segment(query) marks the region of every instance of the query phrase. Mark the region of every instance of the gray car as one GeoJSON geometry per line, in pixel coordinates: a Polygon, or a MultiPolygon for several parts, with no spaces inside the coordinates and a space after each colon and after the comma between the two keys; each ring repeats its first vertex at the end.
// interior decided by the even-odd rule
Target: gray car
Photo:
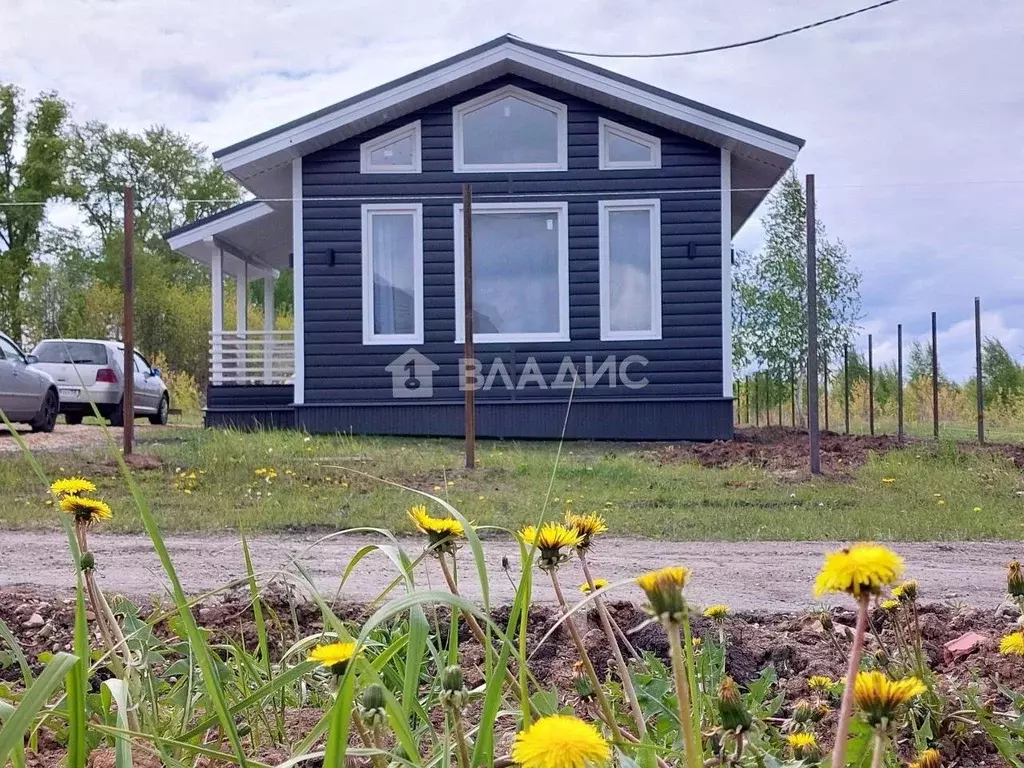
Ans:
{"type": "MultiPolygon", "coordinates": [[[[124,366],[124,346],[121,342],[91,339],[48,339],[40,342],[32,352],[38,361],[37,367],[51,375],[59,388],[60,410],[68,424],[79,424],[84,417],[93,415],[92,404],[95,404],[101,416],[110,420],[112,425],[119,425],[123,422],[124,366]]],[[[169,394],[158,369],[154,369],[140,353],[135,352],[131,368],[134,384],[134,410],[136,417],[145,416],[154,424],[167,424],[169,412],[169,394]]]]}
{"type": "Polygon", "coordinates": [[[25,354],[8,336],[0,332],[0,407],[10,421],[30,424],[33,431],[51,432],[54,428],[60,405],[58,389],[50,375],[36,366],[34,356],[25,354]]]}

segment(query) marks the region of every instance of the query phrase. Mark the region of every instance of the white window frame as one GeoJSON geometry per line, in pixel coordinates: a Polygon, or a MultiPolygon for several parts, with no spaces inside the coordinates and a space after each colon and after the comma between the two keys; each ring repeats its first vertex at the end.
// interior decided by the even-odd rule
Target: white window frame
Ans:
{"type": "MultiPolygon", "coordinates": [[[[473,203],[472,215],[484,214],[499,215],[507,213],[530,213],[555,214],[557,218],[558,244],[559,319],[559,331],[552,333],[512,333],[482,334],[474,331],[474,343],[502,343],[563,342],[570,341],[569,292],[568,202],[512,202],[508,203],[473,203]]],[[[457,203],[453,207],[455,243],[454,251],[455,281],[455,343],[464,343],[465,336],[464,269],[463,204],[457,203]]]]}
{"type": "Polygon", "coordinates": [[[482,172],[520,172],[543,171],[566,171],[568,167],[567,156],[567,108],[565,104],[546,98],[512,85],[508,85],[453,107],[453,168],[455,173],[482,172]],[[463,130],[463,119],[466,114],[507,97],[513,97],[555,113],[557,120],[557,160],[553,163],[536,163],[502,164],[496,163],[470,164],[464,163],[463,130]]]}
{"type": "Polygon", "coordinates": [[[422,173],[422,154],[421,121],[417,120],[369,141],[360,144],[360,173],[367,174],[422,173]],[[407,137],[412,138],[413,147],[412,162],[407,165],[374,165],[371,161],[372,152],[407,137]]]}
{"type": "Polygon", "coordinates": [[[656,137],[601,117],[599,121],[599,170],[650,169],[661,169],[661,140],[656,137]],[[609,135],[616,135],[627,140],[641,144],[651,149],[651,159],[647,161],[610,161],[607,144],[609,135]]]}
{"type": "Polygon", "coordinates": [[[393,204],[362,204],[361,209],[362,247],[362,295],[363,345],[422,344],[424,340],[423,255],[423,222],[422,204],[397,203],[393,204]],[[375,214],[393,215],[397,213],[413,215],[413,270],[415,294],[414,299],[414,332],[410,334],[378,334],[374,332],[373,312],[374,296],[373,286],[372,219],[375,214]]]}
{"type": "Polygon", "coordinates": [[[599,200],[599,251],[600,339],[604,341],[660,340],[662,336],[661,240],[661,208],[659,199],[599,200]],[[651,329],[643,331],[612,331],[611,326],[611,263],[609,232],[609,212],[642,210],[649,211],[651,224],[650,231],[651,241],[650,245],[651,267],[650,275],[651,301],[651,329]]]}

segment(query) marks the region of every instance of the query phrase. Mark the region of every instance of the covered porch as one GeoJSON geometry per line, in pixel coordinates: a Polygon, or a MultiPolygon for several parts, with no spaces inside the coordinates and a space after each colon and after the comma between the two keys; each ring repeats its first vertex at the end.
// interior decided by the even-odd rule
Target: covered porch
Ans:
{"type": "Polygon", "coordinates": [[[211,279],[211,328],[209,342],[209,385],[207,393],[208,423],[211,410],[231,409],[237,406],[250,410],[263,404],[275,411],[292,404],[295,375],[296,341],[293,329],[278,329],[275,296],[278,278],[292,266],[292,228],[290,203],[279,207],[259,201],[249,201],[168,233],[166,239],[173,250],[209,268],[211,279]],[[253,283],[261,283],[262,289],[254,300],[251,289],[253,283]],[[229,292],[232,283],[234,289],[232,302],[229,292]]]}

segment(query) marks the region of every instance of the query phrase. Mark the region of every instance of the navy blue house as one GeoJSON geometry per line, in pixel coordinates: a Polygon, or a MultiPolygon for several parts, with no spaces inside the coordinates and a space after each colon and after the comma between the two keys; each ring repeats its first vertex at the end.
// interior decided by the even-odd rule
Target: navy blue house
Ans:
{"type": "Polygon", "coordinates": [[[475,393],[480,437],[556,438],[639,439],[716,439],[732,435],[730,273],[732,237],[794,161],[803,140],[512,37],[504,37],[221,150],[214,158],[256,198],[167,234],[171,248],[210,266],[213,280],[213,324],[207,425],[276,426],[331,432],[445,436],[463,434],[466,370],[475,393]],[[273,281],[290,267],[294,284],[294,331],[274,330],[273,281]],[[464,221],[470,221],[474,358],[464,361],[466,246],[464,221]],[[265,325],[259,330],[245,325],[249,281],[264,280],[265,325]],[[232,329],[224,330],[224,274],[235,276],[237,313],[232,329]],[[463,188],[471,184],[471,216],[463,210],[463,188]]]}

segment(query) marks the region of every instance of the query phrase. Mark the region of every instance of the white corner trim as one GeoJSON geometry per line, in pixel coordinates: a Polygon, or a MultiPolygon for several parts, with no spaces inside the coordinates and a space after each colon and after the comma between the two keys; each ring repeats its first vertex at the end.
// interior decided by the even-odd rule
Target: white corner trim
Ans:
{"type": "Polygon", "coordinates": [[[337,109],[224,155],[217,160],[226,172],[279,152],[294,152],[296,145],[370,116],[489,67],[500,67],[503,62],[512,62],[560,78],[564,78],[612,97],[627,101],[719,134],[728,139],[744,143],[790,160],[795,159],[800,149],[798,144],[712,112],[688,106],[567,62],[560,61],[509,42],[449,65],[337,109]]]}
{"type": "MultiPolygon", "coordinates": [[[[473,203],[472,215],[533,212],[538,213],[553,213],[557,215],[558,243],[559,319],[558,332],[532,333],[485,334],[474,332],[474,343],[564,342],[570,340],[568,202],[553,202],[473,203]]],[[[457,202],[453,207],[455,245],[454,249],[455,327],[455,343],[463,343],[465,338],[465,260],[463,237],[463,205],[457,202]]]]}
{"type": "Polygon", "coordinates": [[[166,239],[169,246],[173,251],[223,233],[272,213],[273,209],[267,203],[260,202],[229,214],[224,215],[212,221],[166,239]]]}
{"type": "Polygon", "coordinates": [[[721,149],[721,254],[722,350],[723,380],[723,397],[733,398],[732,329],[732,294],[731,277],[732,255],[731,170],[731,153],[725,149],[721,149]]]}
{"type": "Polygon", "coordinates": [[[360,174],[407,173],[422,173],[422,154],[421,121],[417,120],[409,124],[396,129],[369,141],[363,142],[360,146],[360,174]],[[373,165],[371,157],[373,152],[406,138],[411,138],[413,146],[412,159],[411,163],[406,165],[373,165]]]}
{"type": "Polygon", "coordinates": [[[599,251],[600,336],[601,341],[660,340],[662,336],[661,242],[661,214],[660,199],[616,200],[598,201],[599,251]],[[611,329],[611,258],[609,232],[609,212],[623,210],[643,210],[649,212],[650,232],[650,270],[651,316],[650,328],[646,330],[616,331],[611,329]]]}
{"type": "Polygon", "coordinates": [[[294,347],[293,402],[297,405],[304,404],[305,388],[304,375],[305,371],[304,358],[304,239],[303,216],[303,182],[302,161],[301,157],[292,160],[292,239],[293,265],[293,302],[294,324],[293,341],[294,347]]]}
{"type": "Polygon", "coordinates": [[[661,140],[654,136],[625,126],[599,116],[599,170],[650,169],[661,169],[661,140]],[[650,149],[651,157],[649,161],[610,161],[608,154],[608,139],[610,135],[616,135],[629,141],[645,146],[650,149]]]}
{"type": "Polygon", "coordinates": [[[361,205],[362,281],[362,324],[364,345],[399,345],[422,344],[424,340],[424,317],[422,203],[390,203],[386,204],[365,204],[361,205]],[[374,305],[372,220],[375,214],[395,215],[400,214],[413,216],[413,226],[414,330],[412,334],[378,334],[374,332],[374,305]]]}
{"type": "Polygon", "coordinates": [[[520,172],[543,171],[564,171],[568,169],[567,134],[568,111],[565,104],[546,98],[516,86],[507,85],[466,102],[457,105],[452,109],[453,141],[453,165],[455,173],[468,172],[520,172]],[[552,163],[532,163],[504,164],[500,163],[472,164],[464,162],[463,121],[465,115],[508,97],[514,98],[554,113],[557,119],[556,137],[557,145],[557,160],[552,163]]]}

